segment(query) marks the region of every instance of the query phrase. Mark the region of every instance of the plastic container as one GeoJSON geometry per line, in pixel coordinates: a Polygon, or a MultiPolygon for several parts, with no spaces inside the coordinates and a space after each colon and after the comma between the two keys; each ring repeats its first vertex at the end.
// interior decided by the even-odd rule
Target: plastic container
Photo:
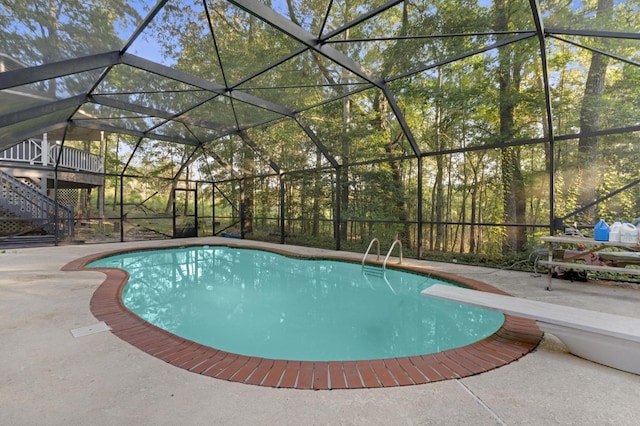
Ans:
{"type": "Polygon", "coordinates": [[[617,220],[610,226],[609,235],[609,241],[612,242],[619,242],[620,240],[620,232],[622,227],[622,223],[618,220],[617,220]]]}
{"type": "Polygon", "coordinates": [[[610,228],[608,224],[603,220],[605,219],[602,219],[595,225],[594,230],[594,240],[599,241],[609,241],[609,236],[610,228]]]}
{"type": "Polygon", "coordinates": [[[638,244],[638,230],[635,226],[630,223],[622,223],[620,230],[620,243],[629,243],[638,244]]]}

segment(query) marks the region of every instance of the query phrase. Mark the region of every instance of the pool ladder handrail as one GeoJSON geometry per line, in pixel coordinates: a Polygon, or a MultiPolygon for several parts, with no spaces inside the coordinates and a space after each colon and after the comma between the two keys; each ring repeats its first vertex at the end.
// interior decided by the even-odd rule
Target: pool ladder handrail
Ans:
{"type": "Polygon", "coordinates": [[[375,275],[379,275],[385,282],[394,295],[396,293],[393,287],[386,277],[386,265],[395,245],[399,243],[400,255],[398,264],[401,264],[403,259],[402,246],[401,241],[396,237],[390,248],[380,269],[380,272],[374,272],[376,266],[370,265],[372,266],[365,265],[365,261],[374,243],[377,243],[377,261],[380,261],[380,241],[376,238],[372,239],[364,255],[361,263],[362,267],[362,274],[372,288],[373,287],[367,276],[367,272],[372,273],[375,275]]]}
{"type": "Polygon", "coordinates": [[[399,246],[399,259],[398,264],[402,264],[403,257],[402,244],[400,240],[396,238],[393,242],[384,260],[382,269],[386,272],[386,265],[395,245],[398,244],[399,246]]]}
{"type": "Polygon", "coordinates": [[[377,256],[376,260],[380,261],[380,243],[378,239],[377,238],[373,238],[370,243],[364,255],[361,264],[363,268],[365,264],[365,259],[366,259],[375,241],[376,244],[377,242],[377,256]]]}

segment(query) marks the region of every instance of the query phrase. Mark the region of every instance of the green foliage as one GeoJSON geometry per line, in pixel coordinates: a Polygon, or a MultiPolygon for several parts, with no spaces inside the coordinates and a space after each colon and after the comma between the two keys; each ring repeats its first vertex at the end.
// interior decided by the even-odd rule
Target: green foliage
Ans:
{"type": "MultiPolygon", "coordinates": [[[[636,185],[640,141],[636,129],[640,98],[640,59],[636,41],[590,33],[545,37],[549,81],[543,79],[539,39],[533,36],[496,47],[491,46],[531,33],[536,28],[530,2],[498,0],[489,3],[470,0],[405,1],[359,22],[360,14],[377,9],[386,2],[299,0],[268,4],[314,36],[322,36],[321,47],[342,53],[365,70],[340,65],[232,3],[209,1],[167,2],[134,46],[159,46],[159,51],[145,52],[166,66],[220,87],[222,91],[210,90],[123,64],[115,65],[96,87],[96,94],[165,112],[179,121],[150,116],[149,110],[116,111],[96,103],[81,107],[85,117],[100,117],[144,136],[108,135],[105,150],[107,216],[119,217],[121,182],[124,190],[124,212],[142,226],[165,230],[174,188],[199,188],[200,212],[226,227],[238,222],[241,198],[253,214],[253,238],[278,241],[282,231],[292,243],[334,247],[335,217],[339,201],[342,248],[360,251],[374,236],[388,241],[399,235],[408,253],[417,248],[417,219],[423,218],[423,247],[430,257],[473,263],[503,265],[516,260],[538,242],[540,228],[521,226],[516,253],[503,253],[503,245],[514,237],[504,222],[546,225],[553,207],[555,216],[570,216],[584,205],[583,189],[594,189],[599,217],[631,219],[640,214],[640,185],[636,185]],[[608,53],[601,92],[585,95],[594,52],[608,53]],[[610,131],[608,136],[596,136],[596,155],[586,160],[579,141],[587,117],[599,118],[591,131],[610,131]],[[553,128],[549,130],[544,85],[549,84],[553,128]],[[285,114],[270,110],[269,101],[287,108],[285,114]],[[555,206],[549,206],[549,184],[553,179],[555,206]],[[153,139],[188,139],[193,146],[153,139]],[[596,105],[598,114],[588,116],[585,106],[596,105]],[[251,96],[264,101],[259,107],[247,101],[251,96]],[[631,185],[625,192],[609,196],[623,185],[631,185]],[[279,227],[281,206],[284,211],[284,230],[279,227]],[[553,153],[548,142],[551,131],[555,137],[553,153]],[[424,156],[416,160],[413,142],[424,156]],[[549,176],[551,155],[554,159],[554,176],[549,176]],[[495,148],[500,142],[514,145],[495,148]]],[[[5,2],[0,3],[1,42],[6,53],[31,65],[119,49],[145,14],[138,3],[113,0],[5,2]]],[[[637,33],[640,28],[638,1],[612,2],[550,0],[540,4],[547,28],[572,28],[637,33]]],[[[39,84],[51,94],[67,98],[103,72],[94,74],[74,75],[39,84]]]]}

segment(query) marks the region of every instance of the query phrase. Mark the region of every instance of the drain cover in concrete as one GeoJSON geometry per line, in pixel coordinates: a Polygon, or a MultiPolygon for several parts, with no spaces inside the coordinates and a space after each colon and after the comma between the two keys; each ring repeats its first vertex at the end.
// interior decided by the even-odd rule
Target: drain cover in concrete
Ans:
{"type": "Polygon", "coordinates": [[[73,337],[81,337],[101,332],[111,330],[111,328],[103,321],[89,326],[73,329],[70,330],[73,337]]]}

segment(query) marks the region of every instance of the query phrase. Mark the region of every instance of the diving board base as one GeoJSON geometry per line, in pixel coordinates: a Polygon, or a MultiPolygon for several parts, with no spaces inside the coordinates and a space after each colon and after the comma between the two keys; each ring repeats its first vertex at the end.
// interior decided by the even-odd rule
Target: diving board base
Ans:
{"type": "Polygon", "coordinates": [[[422,295],[497,311],[524,318],[535,320],[542,330],[558,337],[571,353],[582,358],[621,370],[640,375],[640,319],[525,299],[490,293],[447,285],[435,284],[422,291],[422,295]]]}
{"type": "Polygon", "coordinates": [[[571,353],[581,358],[624,371],[640,375],[640,344],[635,342],[601,334],[587,332],[580,330],[537,321],[538,326],[546,333],[549,333],[559,338],[571,353]]]}

